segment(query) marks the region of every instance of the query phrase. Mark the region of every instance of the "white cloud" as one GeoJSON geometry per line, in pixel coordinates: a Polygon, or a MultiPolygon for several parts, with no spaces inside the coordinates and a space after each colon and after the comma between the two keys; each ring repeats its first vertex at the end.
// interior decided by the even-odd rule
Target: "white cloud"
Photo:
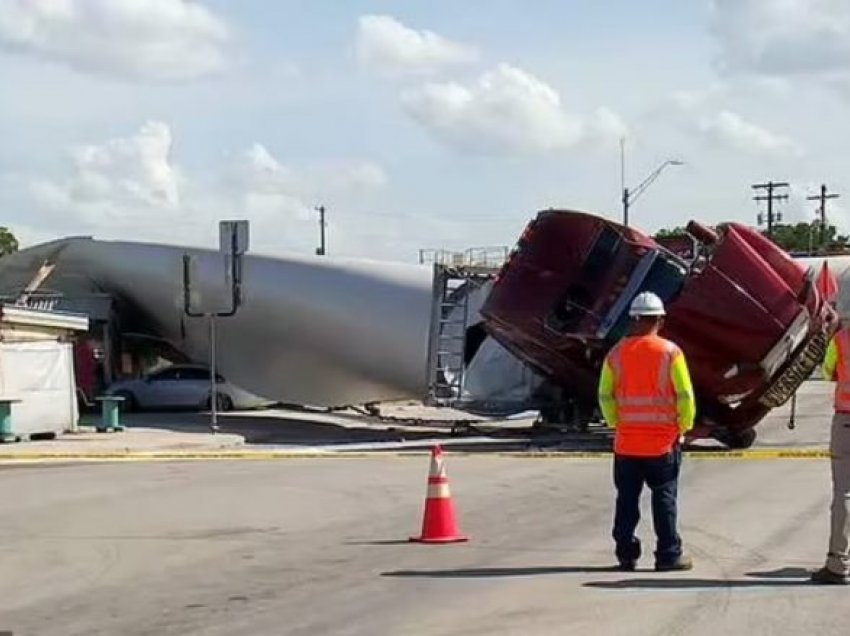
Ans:
{"type": "Polygon", "coordinates": [[[68,222],[87,229],[113,226],[123,228],[134,227],[136,222],[150,217],[152,211],[164,218],[179,211],[180,201],[181,176],[170,160],[172,138],[168,126],[159,122],[148,122],[132,137],[109,140],[103,144],[81,146],[72,150],[70,176],[60,179],[26,176],[10,177],[24,190],[32,205],[44,211],[51,222],[61,224],[68,222]]]}
{"type": "Polygon", "coordinates": [[[588,124],[588,137],[597,143],[610,144],[622,138],[628,137],[630,133],[629,127],[621,117],[610,109],[606,107],[599,107],[594,113],[588,124]]]}
{"type": "Polygon", "coordinates": [[[168,81],[190,79],[221,71],[227,64],[225,48],[228,38],[228,28],[222,20],[198,2],[183,0],[4,0],[0,7],[0,47],[64,64],[78,70],[121,77],[168,81]]]}
{"type": "Polygon", "coordinates": [[[714,115],[703,117],[698,124],[699,130],[711,140],[741,151],[753,154],[770,154],[795,155],[801,152],[800,148],[788,137],[774,133],[744,119],[739,115],[725,109],[714,115]]]}
{"type": "Polygon", "coordinates": [[[661,108],[665,110],[672,106],[675,110],[683,112],[694,112],[708,106],[719,98],[723,98],[727,96],[728,86],[716,84],[701,90],[682,90],[674,91],[668,98],[664,99],[661,108]]]}
{"type": "MultiPolygon", "coordinates": [[[[782,216],[782,222],[791,224],[801,222],[811,222],[818,218],[817,211],[820,207],[816,201],[809,201],[806,197],[816,194],[819,188],[819,184],[811,183],[791,183],[789,188],[782,191],[789,196],[787,200],[774,204],[782,216]]],[[[765,204],[761,202],[758,207],[763,210],[765,204]]]]}
{"type": "Polygon", "coordinates": [[[22,228],[21,237],[37,239],[83,233],[105,238],[159,241],[176,244],[197,244],[208,241],[218,219],[240,214],[257,224],[257,247],[299,249],[299,239],[312,245],[315,220],[314,204],[320,200],[350,200],[359,193],[382,189],[388,179],[379,165],[359,160],[337,160],[313,166],[288,167],[257,143],[211,174],[187,174],[172,159],[172,130],[163,122],[148,122],[133,136],[72,148],[67,176],[60,177],[20,174],[4,175],[0,181],[0,202],[5,209],[20,210],[15,229],[22,228]]]}
{"type": "Polygon", "coordinates": [[[845,0],[714,0],[712,29],[721,46],[721,63],[726,70],[752,72],[769,75],[834,74],[850,74],[850,4],[845,0]]]}
{"type": "Polygon", "coordinates": [[[563,149],[575,144],[582,138],[583,124],[579,118],[566,112],[562,106],[560,96],[553,88],[527,72],[502,63],[497,68],[482,75],[474,84],[466,86],[458,83],[432,83],[402,93],[402,104],[406,111],[442,141],[463,151],[474,152],[536,152],[563,149]]]}
{"type": "Polygon", "coordinates": [[[84,145],[73,152],[76,174],[71,193],[75,200],[81,201],[119,195],[133,197],[152,205],[175,206],[179,205],[179,185],[177,172],[170,162],[172,140],[170,128],[161,122],[150,122],[142,126],[137,134],[130,138],[109,140],[103,145],[84,145]],[[89,184],[95,186],[92,192],[87,191],[89,184]]]}
{"type": "Polygon", "coordinates": [[[364,190],[377,189],[386,185],[388,180],[384,170],[377,164],[361,160],[336,160],[302,168],[296,171],[280,162],[261,144],[255,143],[252,147],[240,155],[236,164],[236,173],[241,175],[244,185],[251,189],[263,192],[298,192],[304,195],[317,196],[323,193],[350,190],[364,190]]]}
{"type": "Polygon", "coordinates": [[[359,64],[364,69],[388,76],[398,76],[408,74],[430,74],[442,68],[467,64],[478,60],[478,53],[475,48],[464,44],[453,42],[431,31],[411,29],[392,17],[384,15],[369,15],[360,17],[355,50],[359,64]]]}
{"type": "MultiPolygon", "coordinates": [[[[719,147],[756,156],[800,156],[804,152],[801,146],[788,136],[770,130],[727,108],[722,108],[723,103],[729,101],[731,89],[728,85],[721,84],[699,91],[676,91],[657,105],[653,111],[653,117],[657,122],[671,124],[688,136],[697,135],[705,141],[719,147]]],[[[784,90],[784,86],[778,85],[773,90],[784,90]]]]}

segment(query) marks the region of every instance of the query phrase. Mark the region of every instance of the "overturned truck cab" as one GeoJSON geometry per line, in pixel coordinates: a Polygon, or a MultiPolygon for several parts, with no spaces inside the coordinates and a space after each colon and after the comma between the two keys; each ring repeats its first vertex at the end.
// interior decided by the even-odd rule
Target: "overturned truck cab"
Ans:
{"type": "Polygon", "coordinates": [[[752,445],[756,426],[770,410],[785,403],[822,360],[830,337],[838,327],[837,315],[814,286],[814,274],[766,238],[746,226],[730,223],[710,229],[691,221],[687,228],[695,244],[692,258],[686,260],[668,250],[643,233],[593,215],[574,211],[546,210],[530,222],[497,277],[482,311],[486,330],[506,348],[564,391],[564,395],[586,413],[595,411],[597,382],[604,356],[628,330],[628,304],[641,291],[652,291],[664,299],[668,314],[661,334],[679,345],[687,357],[696,393],[698,412],[691,438],[714,438],[734,449],[752,445]]]}

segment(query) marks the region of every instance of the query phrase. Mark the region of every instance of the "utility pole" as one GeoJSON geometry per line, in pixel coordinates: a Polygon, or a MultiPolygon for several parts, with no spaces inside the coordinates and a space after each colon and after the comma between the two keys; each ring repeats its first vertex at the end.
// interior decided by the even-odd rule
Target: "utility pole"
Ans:
{"type": "Polygon", "coordinates": [[[317,255],[326,255],[326,245],[325,230],[326,226],[325,215],[325,207],[321,205],[315,208],[319,213],[320,219],[319,223],[320,227],[320,247],[316,251],[317,255]]]}
{"type": "MultiPolygon", "coordinates": [[[[754,197],[754,201],[767,201],[767,231],[768,237],[772,239],[773,233],[774,219],[781,222],[782,218],[781,213],[774,214],[773,209],[773,202],[785,200],[789,198],[788,194],[778,194],[773,191],[778,188],[785,188],[789,187],[789,183],[785,182],[774,182],[770,181],[762,184],[756,184],[751,187],[755,190],[767,190],[767,195],[758,195],[754,197]]],[[[762,225],[764,220],[760,212],[757,217],[758,224],[762,225]]]]}
{"type": "Polygon", "coordinates": [[[820,195],[816,195],[807,197],[807,200],[820,200],[820,205],[819,212],[820,216],[819,243],[822,249],[824,246],[826,233],[826,200],[837,198],[841,195],[835,193],[829,194],[826,184],[821,185],[820,195]]]}

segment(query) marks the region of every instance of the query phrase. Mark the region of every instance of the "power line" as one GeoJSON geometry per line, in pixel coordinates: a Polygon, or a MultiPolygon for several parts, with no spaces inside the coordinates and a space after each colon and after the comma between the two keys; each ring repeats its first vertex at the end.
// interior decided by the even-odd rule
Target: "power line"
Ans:
{"type": "Polygon", "coordinates": [[[359,212],[343,211],[338,214],[338,218],[351,219],[371,218],[376,217],[390,219],[419,221],[426,220],[432,220],[440,222],[462,223],[467,222],[478,222],[485,223],[502,222],[525,223],[535,217],[533,213],[526,216],[495,216],[484,214],[475,215],[457,214],[450,216],[437,216],[430,213],[400,211],[384,212],[363,211],[359,212]]]}
{"type": "MultiPolygon", "coordinates": [[[[770,181],[766,183],[752,185],[753,190],[767,190],[767,195],[758,195],[754,197],[754,201],[767,201],[767,234],[769,238],[773,238],[773,233],[774,219],[781,222],[782,218],[781,213],[774,214],[773,205],[773,201],[783,201],[789,198],[789,194],[778,194],[773,191],[778,188],[788,188],[790,184],[786,182],[776,182],[770,181]]],[[[757,217],[758,224],[762,225],[764,221],[763,215],[760,212],[757,217]]]]}
{"type": "Polygon", "coordinates": [[[815,195],[807,197],[807,200],[820,200],[820,205],[819,209],[820,217],[819,240],[821,247],[823,247],[825,243],[826,219],[826,200],[837,198],[841,195],[835,193],[827,194],[828,190],[826,185],[822,183],[819,195],[815,195]]]}

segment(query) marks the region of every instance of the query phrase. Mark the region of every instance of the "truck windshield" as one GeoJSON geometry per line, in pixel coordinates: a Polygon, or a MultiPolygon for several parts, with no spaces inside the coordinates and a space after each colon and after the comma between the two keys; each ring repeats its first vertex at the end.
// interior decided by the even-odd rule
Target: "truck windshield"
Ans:
{"type": "MultiPolygon", "coordinates": [[[[665,257],[660,251],[645,276],[638,286],[635,294],[645,291],[651,291],[660,297],[666,305],[673,301],[683,287],[687,273],[681,265],[665,257]]],[[[613,344],[620,340],[628,331],[630,320],[628,313],[628,306],[633,296],[631,295],[626,301],[617,305],[621,310],[619,315],[615,317],[613,326],[606,335],[605,340],[613,344]]]]}
{"type": "Polygon", "coordinates": [[[677,296],[684,283],[687,273],[684,267],[663,250],[640,247],[624,240],[620,233],[608,226],[602,226],[579,266],[564,283],[565,289],[555,300],[546,319],[546,327],[560,334],[574,334],[598,338],[613,344],[624,336],[629,326],[628,309],[632,299],[642,291],[653,291],[667,304],[677,296]]]}

